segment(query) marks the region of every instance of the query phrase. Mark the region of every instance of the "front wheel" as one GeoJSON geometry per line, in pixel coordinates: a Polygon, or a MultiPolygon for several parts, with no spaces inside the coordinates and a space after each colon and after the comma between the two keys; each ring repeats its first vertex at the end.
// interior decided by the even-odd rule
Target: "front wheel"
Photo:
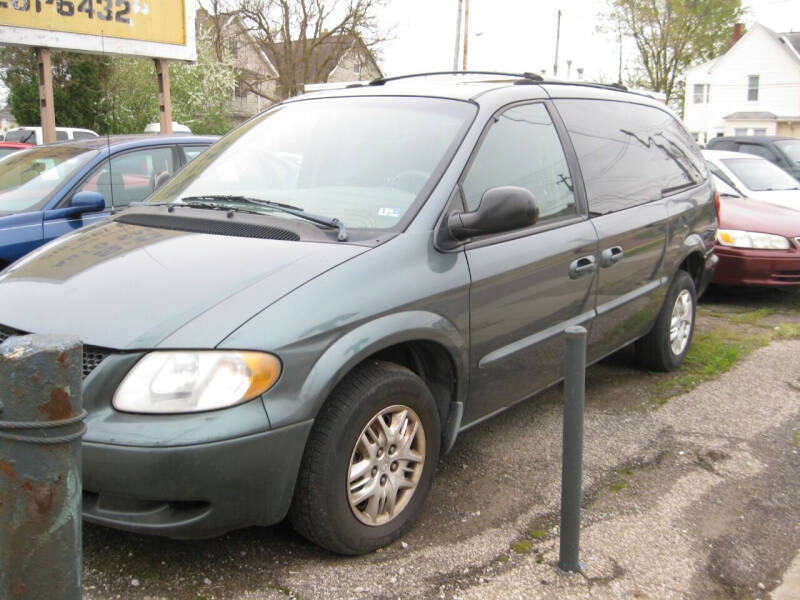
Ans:
{"type": "Polygon", "coordinates": [[[687,271],[679,270],[673,279],[653,329],[636,343],[637,355],[641,364],[647,368],[660,371],[671,371],[680,367],[690,347],[695,322],[696,292],[694,283],[687,271]]]}
{"type": "Polygon", "coordinates": [[[404,532],[418,514],[430,488],[439,453],[440,437],[439,417],[432,395],[421,379],[408,369],[388,362],[371,361],[358,367],[339,384],[321,410],[312,429],[301,466],[290,515],[293,525],[304,537],[325,548],[341,554],[362,554],[392,542],[404,532]]]}

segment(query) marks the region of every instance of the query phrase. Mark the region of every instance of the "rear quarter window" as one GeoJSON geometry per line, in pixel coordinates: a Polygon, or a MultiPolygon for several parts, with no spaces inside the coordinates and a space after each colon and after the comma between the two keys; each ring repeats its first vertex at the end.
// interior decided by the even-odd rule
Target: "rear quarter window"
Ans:
{"type": "Polygon", "coordinates": [[[579,99],[555,100],[556,106],[565,123],[579,159],[591,213],[606,214],[656,200],[700,183],[707,178],[707,170],[696,144],[684,127],[669,113],[658,108],[627,102],[579,99]]]}

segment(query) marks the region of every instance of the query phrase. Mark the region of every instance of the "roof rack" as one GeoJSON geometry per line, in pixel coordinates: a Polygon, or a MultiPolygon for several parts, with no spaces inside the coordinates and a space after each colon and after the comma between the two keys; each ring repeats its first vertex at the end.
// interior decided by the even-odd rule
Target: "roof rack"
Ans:
{"type": "Polygon", "coordinates": [[[391,77],[382,77],[370,81],[368,85],[373,86],[383,85],[387,82],[411,78],[442,75],[485,75],[520,78],[524,80],[539,82],[544,80],[541,76],[537,74],[528,72],[520,73],[513,73],[489,71],[439,71],[437,72],[427,72],[403,75],[391,77]]]}

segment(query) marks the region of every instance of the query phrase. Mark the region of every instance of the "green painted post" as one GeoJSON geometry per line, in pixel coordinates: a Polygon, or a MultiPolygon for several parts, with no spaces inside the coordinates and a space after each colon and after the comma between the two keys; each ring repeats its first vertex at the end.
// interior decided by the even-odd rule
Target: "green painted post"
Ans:
{"type": "Polygon", "coordinates": [[[587,330],[580,326],[566,328],[565,378],[564,389],[561,516],[560,535],[560,551],[558,569],[564,572],[584,572],[583,566],[579,561],[580,506],[581,502],[583,433],[583,423],[585,403],[585,382],[587,330]]]}

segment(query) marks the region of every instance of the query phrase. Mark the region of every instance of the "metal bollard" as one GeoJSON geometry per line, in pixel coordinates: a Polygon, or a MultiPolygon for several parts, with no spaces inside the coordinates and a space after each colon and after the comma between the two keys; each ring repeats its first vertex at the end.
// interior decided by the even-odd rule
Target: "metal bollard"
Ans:
{"type": "Polygon", "coordinates": [[[82,345],[76,337],[29,335],[10,338],[0,345],[0,598],[7,600],[73,600],[81,597],[81,438],[85,431],[81,392],[82,380],[82,345]]]}
{"type": "Polygon", "coordinates": [[[566,328],[565,379],[564,388],[561,515],[560,536],[560,549],[558,569],[564,572],[584,572],[584,566],[578,561],[579,547],[581,490],[582,482],[583,422],[585,402],[585,383],[587,331],[582,325],[566,328]]]}

